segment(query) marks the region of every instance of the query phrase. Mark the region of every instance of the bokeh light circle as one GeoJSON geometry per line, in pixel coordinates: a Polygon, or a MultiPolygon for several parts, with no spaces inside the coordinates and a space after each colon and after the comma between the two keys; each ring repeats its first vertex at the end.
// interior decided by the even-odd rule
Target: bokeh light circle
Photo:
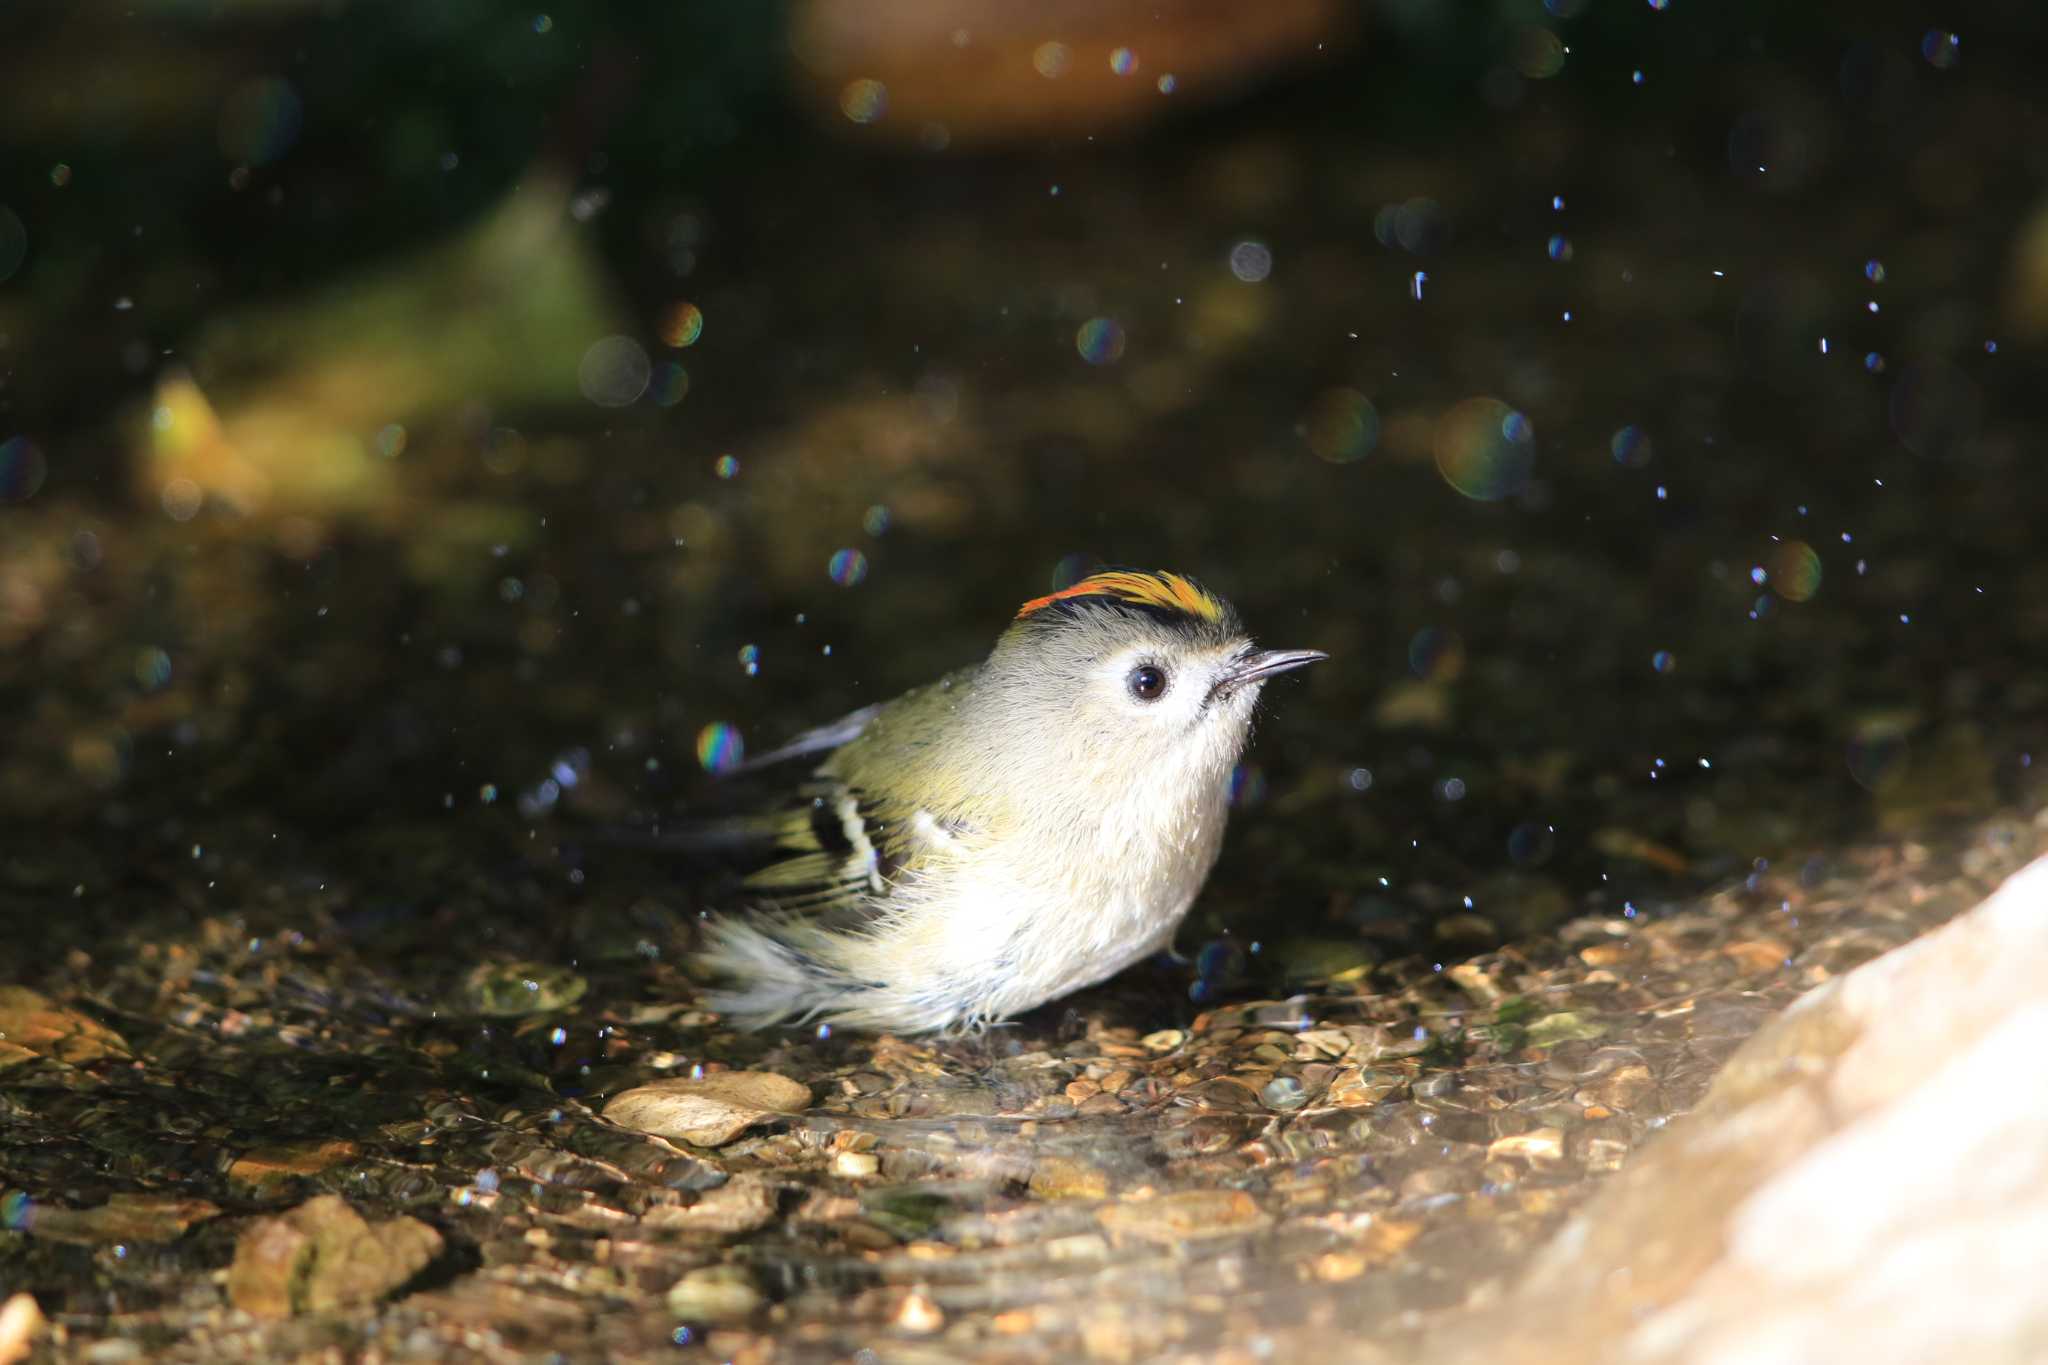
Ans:
{"type": "Polygon", "coordinates": [[[25,436],[16,436],[0,443],[0,503],[25,503],[39,492],[47,478],[47,460],[42,450],[25,436]]]}
{"type": "Polygon", "coordinates": [[[146,692],[160,691],[170,683],[172,676],[172,661],[168,653],[160,647],[148,646],[138,651],[134,667],[134,676],[139,687],[146,692]]]}
{"type": "Polygon", "coordinates": [[[1520,867],[1539,866],[1551,859],[1555,846],[1555,833],[1550,826],[1534,822],[1526,822],[1516,826],[1510,833],[1507,840],[1507,850],[1512,861],[1520,867]]]}
{"type": "Polygon", "coordinates": [[[184,522],[192,520],[200,511],[204,501],[204,492],[195,481],[184,477],[174,477],[165,482],[160,491],[159,500],[163,511],[175,521],[184,522]]]}
{"type": "Polygon", "coordinates": [[[1889,395],[1889,416],[1894,433],[1907,449],[1924,458],[1939,459],[1959,455],[1973,444],[1983,421],[1984,395],[1975,381],[1958,368],[1941,361],[1925,361],[1903,367],[1889,395]]]}
{"type": "Polygon", "coordinates": [[[579,387],[588,400],[601,407],[625,407],[636,401],[646,390],[652,376],[652,364],[644,348],[633,337],[612,334],[592,343],[584,353],[579,368],[579,387]]]}
{"type": "Polygon", "coordinates": [[[1876,791],[1889,779],[1902,772],[1907,750],[1905,735],[1889,730],[1878,730],[1852,738],[1845,753],[1846,765],[1854,781],[1867,790],[1876,791]]]}
{"type": "Polygon", "coordinates": [[[866,556],[858,549],[844,548],[834,553],[828,562],[827,571],[831,581],[843,587],[854,587],[867,577],[869,564],[866,556]]]}
{"type": "Polygon", "coordinates": [[[690,385],[689,375],[682,365],[672,361],[657,366],[652,373],[649,385],[649,392],[654,402],[660,407],[671,407],[679,404],[688,393],[690,385]]]}
{"type": "Polygon", "coordinates": [[[1512,496],[1526,486],[1534,464],[1534,430],[1526,417],[1496,398],[1480,396],[1460,401],[1439,418],[1434,431],[1433,453],[1441,475],[1456,491],[1474,500],[1493,501],[1512,496]]]}
{"type": "Polygon", "coordinates": [[[888,101],[886,86],[878,80],[862,78],[848,82],[840,93],[840,108],[845,117],[855,124],[868,125],[876,122],[886,113],[888,101]]]}
{"type": "Polygon", "coordinates": [[[1248,239],[1235,244],[1229,254],[1229,266],[1234,276],[1240,281],[1246,283],[1258,283],[1264,281],[1271,273],[1273,262],[1272,250],[1263,242],[1248,239]]]}
{"type": "Polygon", "coordinates": [[[1551,30],[1536,25],[1521,30],[1516,39],[1514,60],[1516,67],[1523,76],[1533,79],[1543,79],[1556,75],[1565,65],[1566,48],[1561,38],[1551,30]]]}
{"type": "Polygon", "coordinates": [[[1093,317],[1082,323],[1076,332],[1075,343],[1078,354],[1090,364],[1099,365],[1113,364],[1123,356],[1126,344],[1125,330],[1114,320],[1106,317],[1093,317]]]}
{"type": "Polygon", "coordinates": [[[21,219],[6,204],[0,204],[0,282],[4,282],[16,272],[26,258],[28,243],[27,230],[21,219]]]}
{"type": "Polygon", "coordinates": [[[1653,447],[1649,435],[1636,426],[1630,425],[1618,429],[1610,440],[1610,452],[1615,462],[1629,468],[1640,468],[1650,463],[1653,455],[1653,447]]]}
{"type": "Polygon", "coordinates": [[[1817,553],[1807,542],[1795,540],[1779,545],[1770,557],[1770,580],[1779,595],[1790,601],[1803,602],[1811,599],[1818,591],[1822,576],[1822,565],[1817,553]]]}
{"type": "Polygon", "coordinates": [[[730,454],[721,454],[714,462],[713,471],[717,478],[728,481],[736,477],[740,467],[740,463],[736,457],[730,454]]]}
{"type": "Polygon", "coordinates": [[[701,766],[706,772],[719,773],[730,771],[744,760],[744,743],[738,728],[724,722],[714,722],[704,726],[696,737],[695,752],[701,766]]]}
{"type": "Polygon", "coordinates": [[[299,94],[289,80],[274,76],[254,79],[237,86],[224,100],[217,129],[219,147],[229,162],[260,167],[278,160],[297,142],[304,114],[299,94]]]}
{"type": "Polygon", "coordinates": [[[1358,390],[1347,387],[1336,387],[1325,391],[1314,400],[1303,422],[1303,434],[1310,448],[1319,458],[1334,464],[1346,464],[1362,459],[1374,448],[1379,434],[1379,417],[1372,403],[1358,390]]]}
{"type": "Polygon", "coordinates": [[[678,349],[692,346],[701,336],[704,322],[703,313],[696,304],[686,301],[677,301],[669,306],[662,314],[657,331],[665,345],[678,349]]]}
{"type": "Polygon", "coordinates": [[[1923,58],[1938,70],[1951,70],[1959,63],[1961,39],[1957,33],[1931,28],[1923,37],[1921,47],[1923,58]]]}
{"type": "Polygon", "coordinates": [[[1415,633],[1410,642],[1408,652],[1409,666],[1417,678],[1433,682],[1449,682],[1461,674],[1465,657],[1462,639],[1456,632],[1437,627],[1425,627],[1415,633]]]}

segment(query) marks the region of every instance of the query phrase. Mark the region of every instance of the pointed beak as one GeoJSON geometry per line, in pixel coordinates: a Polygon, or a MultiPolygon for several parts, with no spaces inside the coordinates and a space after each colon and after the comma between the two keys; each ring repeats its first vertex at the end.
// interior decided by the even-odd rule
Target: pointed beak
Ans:
{"type": "Polygon", "coordinates": [[[1213,694],[1226,695],[1248,684],[1259,683],[1273,676],[1327,659],[1327,653],[1315,650],[1267,650],[1253,653],[1235,661],[1217,680],[1212,689],[1213,694]]]}

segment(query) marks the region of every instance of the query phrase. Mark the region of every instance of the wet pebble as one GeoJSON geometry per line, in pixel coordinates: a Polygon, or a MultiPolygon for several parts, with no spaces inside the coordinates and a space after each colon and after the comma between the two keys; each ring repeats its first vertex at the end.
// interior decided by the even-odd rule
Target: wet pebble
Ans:
{"type": "Polygon", "coordinates": [[[673,1315],[687,1321],[710,1323],[726,1323],[746,1319],[765,1303],[765,1297],[748,1270],[741,1266],[718,1265],[704,1267],[685,1273],[666,1293],[666,1306],[673,1315]]]}
{"type": "Polygon", "coordinates": [[[442,1235],[421,1221],[402,1216],[371,1225],[340,1196],[324,1194],[278,1217],[259,1219],[242,1232],[227,1279],[227,1294],[234,1306],[259,1317],[282,1317],[305,1312],[322,1312],[375,1301],[401,1286],[442,1252],[442,1235]]]}
{"type": "Polygon", "coordinates": [[[644,1226],[705,1232],[720,1235],[734,1235],[755,1230],[769,1223],[776,1216],[778,1200],[775,1188],[764,1177],[743,1173],[720,1187],[706,1192],[689,1206],[657,1205],[642,1213],[641,1221],[644,1226]]]}
{"type": "Polygon", "coordinates": [[[1247,1192],[1235,1190],[1189,1190],[1116,1205],[1099,1210],[1098,1219],[1114,1235],[1165,1245],[1240,1233],[1265,1225],[1268,1219],[1255,1199],[1247,1192]]]}
{"type": "Polygon", "coordinates": [[[10,1045],[0,1055],[0,1069],[4,1069],[10,1055],[20,1060],[23,1053],[45,1057],[70,1065],[81,1065],[109,1058],[126,1058],[130,1051],[121,1036],[85,1015],[63,1008],[34,990],[22,986],[0,985],[0,1045],[10,1045]]]}
{"type": "Polygon", "coordinates": [[[832,1169],[834,1174],[842,1178],[853,1179],[871,1178],[880,1171],[880,1159],[874,1152],[852,1151],[839,1151],[833,1158],[832,1169]]]}
{"type": "Polygon", "coordinates": [[[515,1017],[561,1009],[580,1000],[588,988],[588,981],[573,970],[550,963],[482,963],[470,972],[464,983],[465,1001],[474,1012],[492,1017],[515,1017]]]}
{"type": "Polygon", "coordinates": [[[1539,1128],[1526,1133],[1497,1138],[1487,1148],[1488,1159],[1514,1158],[1537,1162],[1548,1162],[1561,1160],[1564,1154],[1564,1140],[1562,1132],[1555,1128],[1539,1128]]]}
{"type": "Polygon", "coordinates": [[[26,1292],[15,1292],[0,1307],[0,1362],[12,1363],[28,1357],[33,1341],[47,1330],[48,1323],[35,1298],[26,1292]]]}
{"type": "Polygon", "coordinates": [[[173,1242],[190,1227],[218,1216],[220,1208],[209,1201],[169,1196],[126,1194],[115,1194],[99,1206],[76,1210],[29,1200],[23,1210],[8,1219],[8,1226],[17,1226],[42,1239],[88,1245],[173,1242]]]}
{"type": "Polygon", "coordinates": [[[1031,1194],[1040,1199],[1100,1199],[1108,1196],[1110,1185],[1109,1174],[1096,1165],[1071,1157],[1048,1156],[1039,1160],[1033,1167],[1028,1184],[1031,1194]]]}

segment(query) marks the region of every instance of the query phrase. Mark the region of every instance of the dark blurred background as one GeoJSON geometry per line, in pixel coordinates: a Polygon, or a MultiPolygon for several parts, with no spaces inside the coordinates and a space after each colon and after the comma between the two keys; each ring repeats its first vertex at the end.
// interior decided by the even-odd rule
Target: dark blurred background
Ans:
{"type": "Polygon", "coordinates": [[[1219,876],[1306,933],[1348,943],[1383,931],[1436,952],[1540,928],[1569,907],[1651,902],[1823,839],[1977,812],[2011,791],[2042,732],[2037,369],[2048,304],[2040,7],[1637,3],[1185,3],[422,6],[227,2],[8,7],[0,33],[0,699],[21,719],[0,786],[16,829],[74,830],[81,865],[193,845],[249,851],[278,823],[319,850],[353,837],[500,840],[580,894],[593,867],[555,818],[639,819],[700,800],[704,769],[979,655],[1015,602],[1108,561],[1174,566],[1231,593],[1271,643],[1327,647],[1340,662],[1307,686],[1277,689],[1268,734],[1238,784],[1254,818],[1219,876]]]}

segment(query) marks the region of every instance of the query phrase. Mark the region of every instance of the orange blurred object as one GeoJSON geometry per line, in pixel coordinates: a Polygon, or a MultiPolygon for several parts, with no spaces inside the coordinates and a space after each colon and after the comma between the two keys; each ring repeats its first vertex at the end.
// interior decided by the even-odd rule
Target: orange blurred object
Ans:
{"type": "Polygon", "coordinates": [[[1330,0],[1055,0],[1024,6],[1009,0],[904,0],[881,6],[865,0],[800,0],[792,15],[790,41],[798,66],[798,88],[831,123],[894,143],[914,143],[931,149],[1033,138],[1108,134],[1139,126],[1186,103],[1226,95],[1277,69],[1327,55],[1347,45],[1355,29],[1354,9],[1330,0]]]}

